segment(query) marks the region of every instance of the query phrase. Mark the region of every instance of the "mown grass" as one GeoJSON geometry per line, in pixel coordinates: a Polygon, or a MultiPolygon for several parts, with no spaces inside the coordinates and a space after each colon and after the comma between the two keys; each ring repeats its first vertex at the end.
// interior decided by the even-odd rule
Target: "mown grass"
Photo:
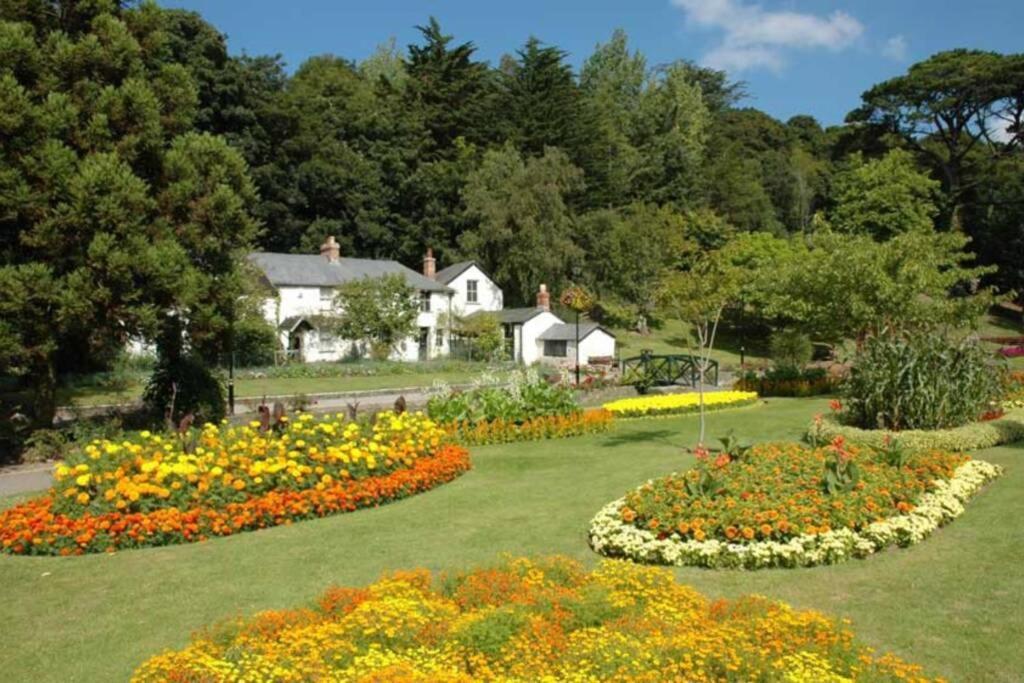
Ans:
{"type": "MultiPolygon", "coordinates": [[[[469,382],[479,371],[442,371],[425,373],[337,377],[247,378],[235,380],[236,397],[242,399],[258,399],[265,396],[292,395],[343,392],[349,392],[416,387],[431,387],[435,382],[458,383],[469,382]]],[[[145,385],[134,382],[123,391],[115,392],[102,390],[91,387],[67,388],[60,392],[61,404],[84,406],[125,403],[140,400],[145,385]]]]}
{"type": "MultiPolygon", "coordinates": [[[[393,505],[192,545],[74,558],[0,558],[0,623],[4,624],[4,646],[0,652],[0,679],[16,681],[123,681],[142,660],[163,649],[185,645],[191,631],[224,617],[305,604],[330,584],[362,584],[391,569],[418,566],[449,570],[492,561],[501,554],[566,554],[590,564],[599,561],[586,545],[587,523],[600,506],[647,479],[693,463],[684,449],[696,436],[695,416],[623,422],[610,434],[577,439],[475,448],[474,470],[450,485],[393,505]]],[[[930,673],[958,681],[1016,681],[1024,667],[1020,636],[1024,628],[1024,476],[1020,446],[985,451],[984,458],[1005,465],[1008,471],[973,502],[964,516],[921,545],[834,567],[750,572],[678,569],[678,577],[713,596],[756,592],[851,619],[863,641],[925,665],[930,673]]],[[[763,405],[709,414],[709,434],[735,429],[744,439],[797,439],[814,413],[827,410],[826,401],[774,399],[763,405]]]]}

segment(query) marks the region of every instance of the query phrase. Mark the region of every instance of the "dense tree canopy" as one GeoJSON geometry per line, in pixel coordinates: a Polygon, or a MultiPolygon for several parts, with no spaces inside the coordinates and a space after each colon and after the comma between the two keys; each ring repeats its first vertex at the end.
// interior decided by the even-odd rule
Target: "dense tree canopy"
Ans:
{"type": "Polygon", "coordinates": [[[172,311],[191,352],[208,364],[229,348],[235,323],[245,314],[242,257],[248,249],[311,253],[330,234],[353,256],[394,258],[417,268],[427,246],[445,263],[474,258],[504,287],[508,304],[529,304],[541,282],[557,291],[570,281],[586,285],[600,297],[593,314],[624,324],[657,323],[657,282],[683,282],[714,251],[742,270],[738,299],[766,325],[800,327],[823,339],[854,334],[877,322],[860,314],[870,308],[911,322],[935,319],[967,289],[997,285],[1003,292],[1024,291],[1024,56],[964,50],[939,53],[865,92],[846,125],[825,129],[809,115],[781,121],[744,104],[744,86],[721,72],[681,60],[653,66],[621,30],[597,45],[575,73],[563,49],[532,37],[493,65],[479,59],[475,43],[451,35],[429,17],[413,44],[400,48],[392,39],[359,64],[342,54],[316,56],[288,71],[278,56],[232,56],[225,36],[196,13],[114,0],[0,0],[0,374],[20,376],[35,389],[40,414],[50,411],[59,374],[104,366],[130,338],[157,339],[172,311]]]}

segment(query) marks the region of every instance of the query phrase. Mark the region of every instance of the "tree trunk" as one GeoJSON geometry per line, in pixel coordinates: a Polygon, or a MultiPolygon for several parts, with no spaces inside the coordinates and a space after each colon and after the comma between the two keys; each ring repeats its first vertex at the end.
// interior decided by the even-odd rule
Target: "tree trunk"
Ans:
{"type": "Polygon", "coordinates": [[[31,417],[33,429],[52,429],[56,415],[57,401],[57,381],[55,364],[52,358],[48,356],[36,364],[29,375],[30,387],[32,392],[31,417]]]}

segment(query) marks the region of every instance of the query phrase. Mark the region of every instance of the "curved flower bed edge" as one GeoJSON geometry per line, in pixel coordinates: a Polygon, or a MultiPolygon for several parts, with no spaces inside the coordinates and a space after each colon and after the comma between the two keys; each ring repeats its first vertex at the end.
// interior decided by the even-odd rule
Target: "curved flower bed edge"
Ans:
{"type": "Polygon", "coordinates": [[[166,508],[146,513],[87,515],[78,518],[52,513],[50,497],[40,497],[0,512],[0,551],[10,554],[39,555],[77,555],[202,541],[214,536],[223,536],[377,506],[421,493],[453,480],[471,468],[469,453],[463,446],[446,445],[433,455],[418,459],[411,467],[394,471],[384,476],[337,482],[322,489],[272,491],[240,503],[230,503],[223,508],[198,507],[183,511],[176,508],[166,508]]]}
{"type": "Polygon", "coordinates": [[[841,424],[831,415],[816,417],[808,430],[808,439],[826,443],[841,436],[850,443],[878,448],[886,447],[886,441],[895,440],[901,447],[911,450],[939,450],[959,452],[993,447],[1017,441],[1024,440],[1024,410],[1010,410],[1001,418],[984,422],[977,422],[950,429],[893,431],[889,430],[870,430],[841,424]]]}
{"type": "Polygon", "coordinates": [[[660,539],[653,533],[622,521],[620,511],[625,502],[624,497],[613,501],[600,510],[592,520],[589,532],[590,545],[598,554],[646,563],[713,568],[757,569],[775,567],[805,567],[837,563],[853,558],[863,558],[892,545],[904,547],[921,542],[939,527],[953,520],[964,512],[965,505],[985,484],[1003,474],[1003,467],[978,460],[970,460],[958,467],[950,481],[935,481],[935,490],[923,494],[912,511],[875,522],[858,532],[848,529],[833,530],[819,534],[803,534],[787,542],[765,541],[743,544],[715,540],[687,541],[672,537],[660,539]]]}

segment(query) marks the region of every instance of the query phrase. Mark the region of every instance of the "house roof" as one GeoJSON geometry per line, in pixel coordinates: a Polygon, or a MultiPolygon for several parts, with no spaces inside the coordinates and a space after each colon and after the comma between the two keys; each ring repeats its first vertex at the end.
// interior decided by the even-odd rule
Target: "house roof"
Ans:
{"type": "Polygon", "coordinates": [[[249,255],[250,261],[259,268],[272,286],[313,286],[334,287],[350,281],[393,274],[402,274],[410,286],[418,290],[448,293],[453,291],[442,283],[431,279],[393,260],[342,258],[332,262],[319,255],[257,252],[249,255]]]}
{"type": "Polygon", "coordinates": [[[475,261],[465,261],[452,264],[442,269],[436,273],[435,279],[440,282],[447,284],[451,283],[457,277],[470,268],[476,265],[475,261]]]}
{"type": "Polygon", "coordinates": [[[473,313],[469,317],[481,315],[495,315],[501,324],[522,324],[542,313],[547,312],[545,309],[537,307],[530,307],[526,308],[513,308],[494,311],[478,311],[473,313]]]}
{"type": "MultiPolygon", "coordinates": [[[[576,341],[576,330],[574,324],[558,323],[553,325],[536,337],[542,341],[576,341]]],[[[614,335],[600,325],[594,322],[581,322],[579,326],[579,339],[582,340],[594,332],[599,330],[614,338],[614,335]]]]}

